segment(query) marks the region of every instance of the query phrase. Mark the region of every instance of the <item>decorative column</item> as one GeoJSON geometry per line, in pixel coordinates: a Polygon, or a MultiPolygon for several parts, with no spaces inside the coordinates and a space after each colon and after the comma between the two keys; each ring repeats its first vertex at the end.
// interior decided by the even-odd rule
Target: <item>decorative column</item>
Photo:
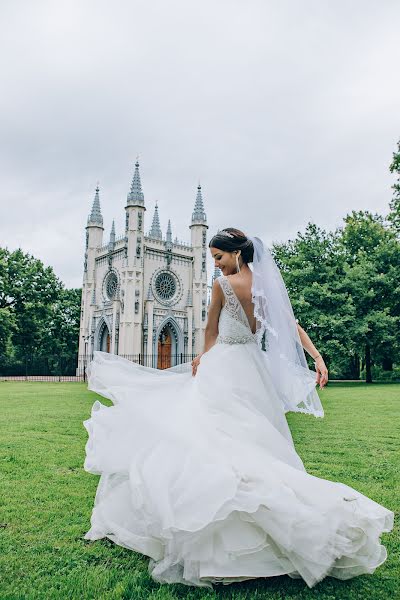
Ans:
{"type": "Polygon", "coordinates": [[[208,226],[202,198],[201,185],[199,184],[197,190],[197,194],[190,227],[191,231],[191,244],[193,248],[193,255],[194,259],[193,264],[193,310],[194,332],[195,344],[193,349],[193,353],[197,353],[201,352],[204,345],[204,337],[207,315],[206,305],[207,299],[207,232],[208,226]]]}
{"type": "Polygon", "coordinates": [[[82,288],[79,340],[79,348],[78,352],[79,360],[77,367],[77,374],[82,374],[85,360],[84,357],[88,357],[92,347],[91,340],[92,335],[91,328],[92,317],[94,308],[93,301],[95,291],[96,265],[95,261],[97,249],[102,246],[103,236],[103,218],[101,212],[99,194],[99,186],[97,185],[93,202],[92,209],[88,217],[86,229],[84,269],[82,288]]]}
{"type": "Polygon", "coordinates": [[[125,231],[125,263],[123,271],[123,285],[121,291],[123,297],[124,309],[121,319],[121,354],[134,355],[142,353],[142,344],[144,309],[143,294],[144,215],[145,209],[139,169],[139,162],[136,160],[134,173],[129,193],[127,197],[125,231]]]}

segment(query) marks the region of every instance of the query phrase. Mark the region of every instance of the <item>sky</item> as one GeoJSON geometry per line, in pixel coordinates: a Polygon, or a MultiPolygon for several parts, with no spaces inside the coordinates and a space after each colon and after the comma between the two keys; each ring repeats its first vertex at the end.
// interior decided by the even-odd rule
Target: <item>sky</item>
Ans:
{"type": "Polygon", "coordinates": [[[156,200],[164,234],[170,217],[173,237],[190,242],[190,220],[200,180],[210,236],[220,228],[232,226],[262,238],[268,244],[294,238],[311,221],[328,230],[340,227],[347,212],[360,209],[386,214],[395,178],[388,169],[400,135],[400,80],[398,73],[400,53],[400,3],[396,0],[200,0],[50,0],[0,0],[0,247],[20,248],[51,266],[67,287],[81,287],[86,222],[99,181],[105,243],[115,218],[117,236],[123,233],[125,204],[138,155],[146,208],[145,231],[149,230],[156,200]]]}

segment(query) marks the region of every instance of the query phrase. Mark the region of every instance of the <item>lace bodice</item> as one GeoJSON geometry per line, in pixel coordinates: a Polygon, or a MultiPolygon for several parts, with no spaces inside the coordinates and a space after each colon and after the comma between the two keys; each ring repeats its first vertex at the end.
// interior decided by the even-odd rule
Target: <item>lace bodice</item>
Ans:
{"type": "Polygon", "coordinates": [[[252,342],[256,343],[256,338],[252,331],[246,314],[234,291],[233,290],[228,278],[221,274],[217,279],[221,287],[225,297],[225,303],[221,310],[219,318],[218,327],[219,332],[216,343],[226,343],[231,344],[252,342]]]}

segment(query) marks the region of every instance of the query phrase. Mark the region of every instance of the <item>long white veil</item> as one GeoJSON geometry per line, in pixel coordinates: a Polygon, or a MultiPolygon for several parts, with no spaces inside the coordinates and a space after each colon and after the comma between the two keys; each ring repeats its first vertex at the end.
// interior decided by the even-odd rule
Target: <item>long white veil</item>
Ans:
{"type": "Polygon", "coordinates": [[[282,401],[285,412],[291,411],[312,414],[317,417],[324,417],[324,411],[316,390],[316,373],[309,369],[299,335],[296,322],[288,294],[280,272],[270,252],[258,237],[247,237],[252,241],[254,248],[254,256],[252,266],[253,275],[252,290],[252,298],[254,306],[254,314],[257,320],[256,340],[261,348],[264,336],[265,348],[264,357],[275,385],[276,390],[282,401]]]}

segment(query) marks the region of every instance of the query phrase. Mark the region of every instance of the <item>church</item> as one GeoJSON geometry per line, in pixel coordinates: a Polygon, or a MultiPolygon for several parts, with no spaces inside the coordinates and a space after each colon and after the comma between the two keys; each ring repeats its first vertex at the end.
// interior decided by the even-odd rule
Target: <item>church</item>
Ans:
{"type": "Polygon", "coordinates": [[[207,314],[208,295],[207,272],[207,222],[200,183],[198,187],[190,223],[190,244],[173,239],[170,219],[165,237],[161,231],[157,203],[155,208],[150,229],[145,233],[146,219],[145,215],[146,209],[138,162],[137,160],[125,208],[125,232],[116,237],[114,221],[108,241],[103,238],[104,230],[100,204],[99,189],[97,185],[92,208],[87,222],[80,323],[78,371],[95,350],[113,353],[155,368],[167,368],[191,360],[192,356],[202,351],[207,314]]]}

